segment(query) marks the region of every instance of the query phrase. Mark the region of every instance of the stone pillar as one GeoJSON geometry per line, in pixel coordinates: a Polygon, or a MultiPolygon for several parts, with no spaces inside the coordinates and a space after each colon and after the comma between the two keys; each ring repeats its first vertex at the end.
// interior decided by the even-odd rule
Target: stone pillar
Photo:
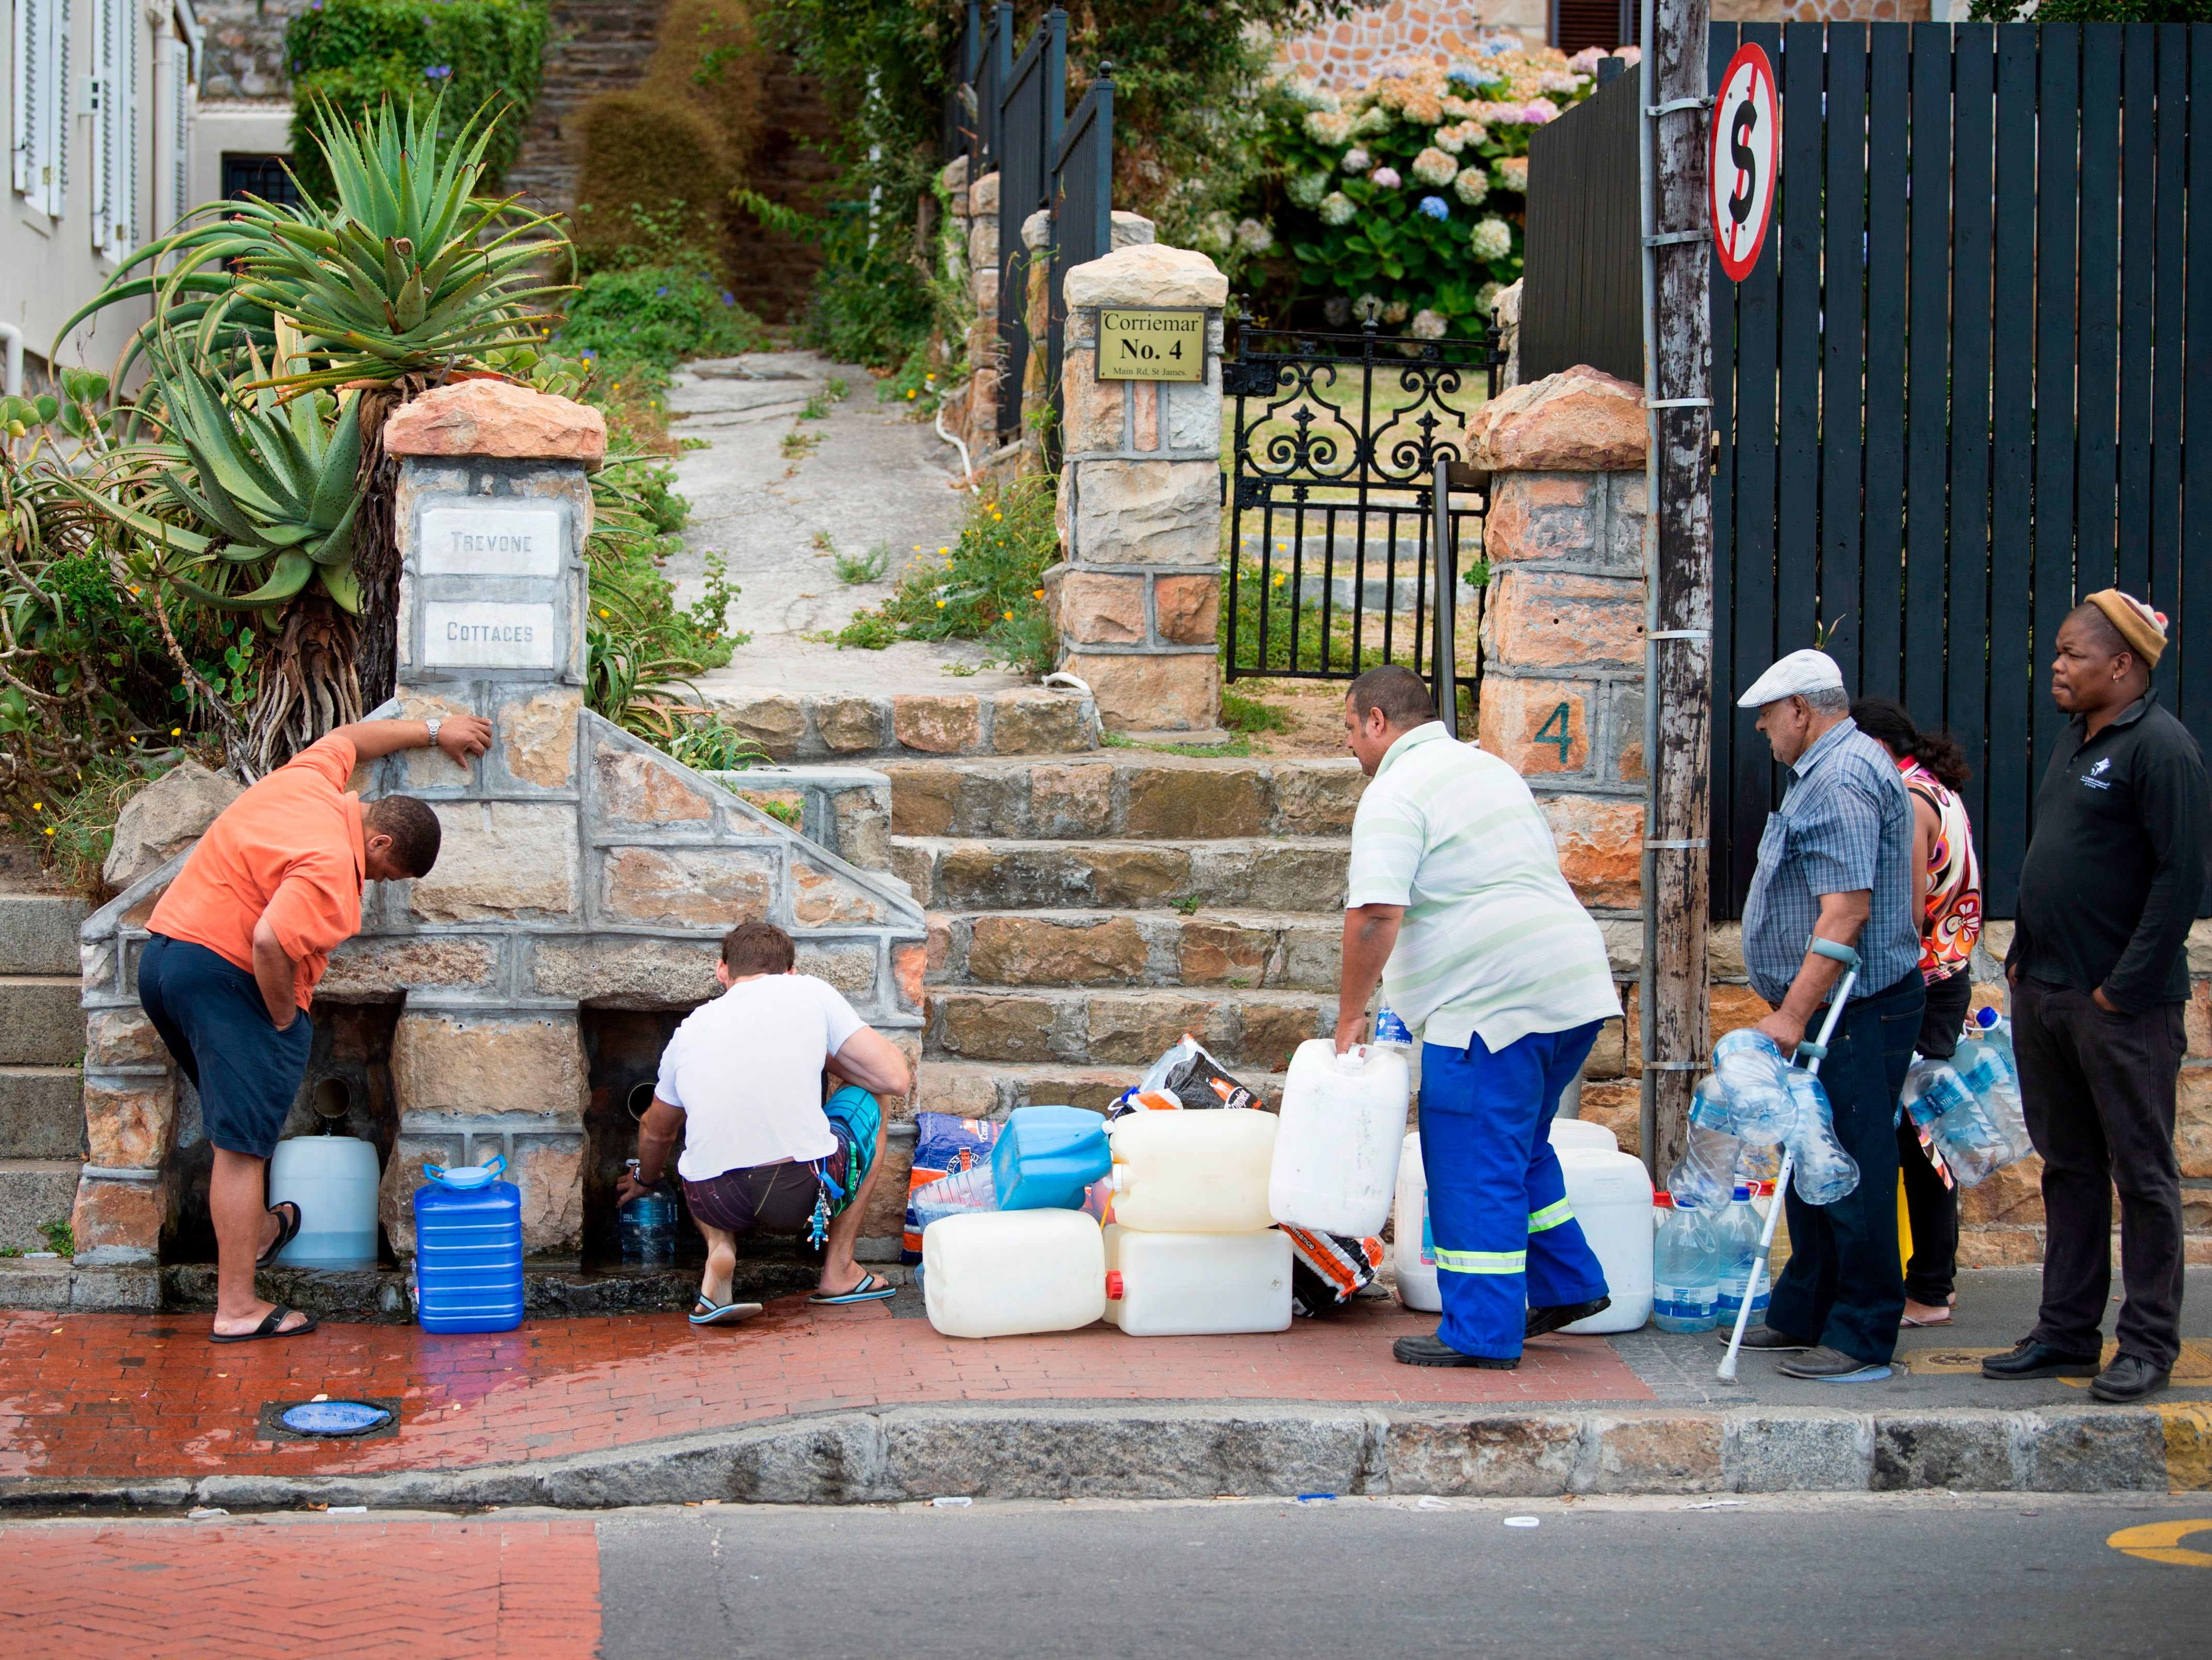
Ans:
{"type": "Polygon", "coordinates": [[[980,467],[988,451],[996,447],[996,427],[1000,367],[998,339],[1000,204],[1000,176],[995,171],[975,181],[968,189],[969,295],[976,310],[968,333],[967,356],[971,372],[965,411],[959,417],[973,462],[980,467]]]}
{"type": "Polygon", "coordinates": [[[1635,915],[1638,907],[1644,787],[1644,727],[1645,420],[1640,389],[1583,365],[1499,393],[1473,421],[1473,462],[1493,474],[1484,544],[1492,575],[1483,627],[1486,656],[1479,716],[1480,743],[1520,770],[1542,803],[1559,842],[1563,868],[1583,902],[1598,914],[1635,915]]]}
{"type": "Polygon", "coordinates": [[[1062,667],[1090,684],[1104,726],[1115,731],[1190,731],[1212,728],[1218,720],[1220,681],[1217,642],[1221,535],[1219,359],[1227,281],[1204,254],[1156,244],[1137,242],[1066,272],[1067,337],[1061,368],[1063,462],[1059,497],[1064,562],[1054,571],[1053,601],[1061,639],[1062,667]],[[1205,313],[1205,376],[1201,382],[1101,381],[1096,377],[1100,307],[1201,308],[1205,313]]]}
{"type": "MultiPolygon", "coordinates": [[[[379,898],[422,919],[580,925],[584,918],[578,729],[585,702],[585,541],[592,523],[587,470],[605,459],[605,424],[594,409],[500,382],[482,380],[439,389],[401,409],[385,427],[386,450],[404,460],[395,514],[403,562],[396,702],[404,718],[475,712],[491,722],[494,748],[465,775],[434,751],[399,756],[392,786],[429,800],[443,824],[444,844],[433,875],[379,898]]],[[[386,1171],[387,1197],[412,1191],[423,1162],[469,1164],[502,1153],[523,1197],[526,1250],[543,1260],[574,1257],[580,1245],[587,1071],[575,1008],[506,993],[495,985],[411,985],[393,1042],[392,1064],[400,1132],[386,1171]]],[[[411,1249],[411,1208],[387,1201],[384,1215],[396,1250],[411,1249]]]]}

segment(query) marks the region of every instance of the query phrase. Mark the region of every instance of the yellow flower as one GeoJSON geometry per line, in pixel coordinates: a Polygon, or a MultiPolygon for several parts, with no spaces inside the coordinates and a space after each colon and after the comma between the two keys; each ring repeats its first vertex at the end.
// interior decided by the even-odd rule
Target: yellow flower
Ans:
{"type": "Polygon", "coordinates": [[[1002,514],[998,511],[994,509],[992,515],[994,522],[1002,520],[1002,514]]]}
{"type": "Polygon", "coordinates": [[[944,599],[940,598],[935,601],[937,609],[945,609],[948,602],[944,599]]]}
{"type": "Polygon", "coordinates": [[[1273,579],[1273,585],[1279,587],[1282,585],[1285,579],[1285,574],[1277,573],[1273,579]]]}
{"type": "Polygon", "coordinates": [[[1003,620],[1009,622],[1012,621],[1015,614],[1010,610],[1003,612],[1003,620]]]}
{"type": "Polygon", "coordinates": [[[938,550],[939,555],[950,557],[950,547],[941,546],[938,550]]]}
{"type": "Polygon", "coordinates": [[[44,834],[52,836],[55,832],[53,827],[48,826],[44,828],[44,834]]]}
{"type": "Polygon", "coordinates": [[[1033,591],[1033,598],[1042,601],[1045,596],[1044,589],[1040,588],[1033,591]]]}
{"type": "Polygon", "coordinates": [[[180,736],[181,733],[181,727],[173,727],[171,731],[171,736],[180,736]]]}
{"type": "Polygon", "coordinates": [[[906,395],[909,400],[915,399],[918,394],[915,389],[909,389],[906,395]]]}
{"type": "Polygon", "coordinates": [[[606,608],[600,608],[599,614],[604,619],[611,617],[611,613],[606,608]]]}
{"type": "Polygon", "coordinates": [[[43,803],[40,801],[34,801],[32,805],[34,811],[43,811],[43,803]]]}

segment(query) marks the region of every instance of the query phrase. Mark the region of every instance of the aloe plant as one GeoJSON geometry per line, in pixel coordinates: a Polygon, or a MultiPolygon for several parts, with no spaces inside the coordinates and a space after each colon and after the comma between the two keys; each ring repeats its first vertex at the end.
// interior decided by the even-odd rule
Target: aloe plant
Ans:
{"type": "Polygon", "coordinates": [[[535,342],[558,318],[541,305],[571,290],[537,275],[568,246],[557,229],[544,238],[530,234],[556,222],[475,194],[496,117],[481,111],[448,143],[439,137],[440,103],[396,111],[388,102],[356,128],[325,104],[316,111],[317,140],[335,184],[337,200],[279,206],[250,197],[195,208],[172,234],[137,250],[104,291],[64,325],[62,336],[107,305],[150,297],[155,313],[125,349],[125,368],[156,341],[191,341],[201,356],[228,354],[240,338],[250,348],[273,348],[281,325],[299,330],[308,359],[271,381],[288,396],[362,380],[386,381],[482,361],[486,354],[535,342]]]}

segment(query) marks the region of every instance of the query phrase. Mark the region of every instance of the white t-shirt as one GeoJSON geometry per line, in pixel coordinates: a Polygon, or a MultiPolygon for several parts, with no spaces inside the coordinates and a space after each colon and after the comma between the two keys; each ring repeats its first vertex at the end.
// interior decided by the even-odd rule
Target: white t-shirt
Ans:
{"type": "Polygon", "coordinates": [[[787,973],[741,981],[688,1016],[679,1025],[661,1056],[655,1095],[687,1115],[678,1172],[688,1180],[706,1181],[734,1169],[829,1156],[837,1146],[821,1105],[823,1067],[865,1024],[836,988],[813,976],[787,973]]]}

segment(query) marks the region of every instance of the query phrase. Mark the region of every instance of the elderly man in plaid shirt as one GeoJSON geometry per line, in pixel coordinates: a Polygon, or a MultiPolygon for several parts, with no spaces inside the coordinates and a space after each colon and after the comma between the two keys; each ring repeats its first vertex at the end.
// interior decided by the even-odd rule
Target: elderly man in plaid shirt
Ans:
{"type": "Polygon", "coordinates": [[[1823,1207],[1786,1195],[1791,1256],[1773,1290],[1765,1323],[1747,1332],[1744,1347],[1789,1355],[1779,1369],[1790,1376],[1821,1381],[1869,1381],[1887,1377],[1905,1301],[1895,1218],[1899,1162],[1893,1124],[1923,1011],[1912,809],[1894,761],[1851,720],[1840,670],[1824,653],[1801,649],[1774,664],[1739,701],[1759,710],[1758,727],[1795,779],[1764,832],[1743,921],[1743,951],[1751,985],[1774,1009],[1758,1026],[1790,1055],[1818,1018],[1843,970],[1843,961],[1812,948],[1814,939],[1857,951],[1859,992],[1847,1006],[1820,1067],[1839,1142],[1860,1165],[1861,1179],[1851,1195],[1823,1207]]]}

